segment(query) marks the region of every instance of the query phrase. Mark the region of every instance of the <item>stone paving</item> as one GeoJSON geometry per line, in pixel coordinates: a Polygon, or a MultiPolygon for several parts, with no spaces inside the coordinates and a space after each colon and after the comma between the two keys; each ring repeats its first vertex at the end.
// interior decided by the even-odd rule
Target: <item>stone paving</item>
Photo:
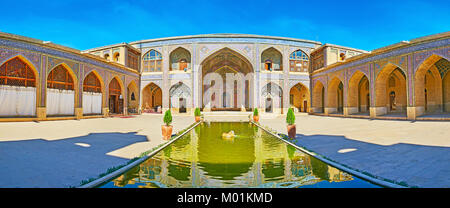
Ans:
{"type": "MultiPolygon", "coordinates": [[[[162,115],[152,115],[148,114],[127,118],[107,118],[61,121],[0,123],[0,187],[69,187],[78,186],[81,181],[105,172],[108,168],[124,164],[130,159],[164,142],[161,137],[162,115]]],[[[450,122],[440,121],[396,121],[314,116],[303,114],[296,114],[297,132],[297,144],[340,163],[384,178],[406,183],[411,186],[428,187],[450,187],[450,137],[448,133],[450,122]]],[[[273,115],[261,113],[260,124],[286,134],[285,115],[273,115]]],[[[193,116],[173,116],[174,133],[187,127],[194,122],[193,116]]],[[[230,114],[226,120],[233,120],[230,114]]]]}
{"type": "MultiPolygon", "coordinates": [[[[450,121],[417,121],[413,122],[409,121],[374,120],[364,119],[312,116],[302,114],[296,116],[297,135],[295,141],[297,145],[302,146],[326,157],[355,169],[398,182],[404,182],[410,186],[427,187],[450,187],[450,121]]],[[[276,118],[267,118],[261,117],[260,123],[281,133],[287,134],[286,129],[285,116],[280,116],[276,118]]]]}
{"type": "MultiPolygon", "coordinates": [[[[163,122],[163,115],[157,114],[149,114],[126,118],[104,118],[75,120],[35,122],[22,122],[0,123],[0,188],[11,187],[71,187],[78,186],[83,179],[95,178],[109,168],[124,164],[130,159],[164,142],[161,136],[161,126],[163,122]]],[[[181,116],[173,115],[173,134],[183,129],[194,123],[194,116],[181,116]]]]}

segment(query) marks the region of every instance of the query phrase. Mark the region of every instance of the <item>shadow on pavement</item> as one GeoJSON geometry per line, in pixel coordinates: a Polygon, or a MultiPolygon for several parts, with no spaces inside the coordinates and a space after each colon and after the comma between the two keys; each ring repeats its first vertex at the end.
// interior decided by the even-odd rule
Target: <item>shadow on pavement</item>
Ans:
{"type": "Polygon", "coordinates": [[[329,135],[307,135],[297,134],[294,142],[298,145],[306,148],[335,161],[361,171],[365,171],[371,174],[399,182],[406,182],[409,186],[428,187],[450,187],[450,147],[429,146],[401,143],[386,146],[349,139],[343,136],[329,135]]]}
{"type": "Polygon", "coordinates": [[[50,187],[52,188],[76,186],[83,180],[96,177],[100,174],[105,172],[109,168],[124,164],[129,160],[123,158],[107,155],[107,153],[135,143],[148,141],[146,136],[136,135],[137,132],[121,133],[110,132],[112,133],[93,133],[83,136],[51,141],[40,139],[17,141],[0,142],[0,187],[50,187]]]}

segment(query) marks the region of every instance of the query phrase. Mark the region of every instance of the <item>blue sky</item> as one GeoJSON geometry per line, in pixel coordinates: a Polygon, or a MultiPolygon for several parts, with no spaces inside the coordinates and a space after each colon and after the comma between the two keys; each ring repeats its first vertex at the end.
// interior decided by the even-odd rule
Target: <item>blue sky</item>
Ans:
{"type": "Polygon", "coordinates": [[[437,33],[450,31],[450,0],[434,1],[413,0],[407,1],[355,1],[351,0],[343,1],[313,1],[259,0],[219,1],[211,0],[149,1],[137,0],[117,1],[113,0],[47,1],[10,0],[2,2],[2,12],[0,12],[0,31],[16,34],[52,42],[81,50],[117,43],[164,37],[216,33],[234,33],[268,35],[313,40],[367,50],[371,50],[402,41],[437,33]]]}

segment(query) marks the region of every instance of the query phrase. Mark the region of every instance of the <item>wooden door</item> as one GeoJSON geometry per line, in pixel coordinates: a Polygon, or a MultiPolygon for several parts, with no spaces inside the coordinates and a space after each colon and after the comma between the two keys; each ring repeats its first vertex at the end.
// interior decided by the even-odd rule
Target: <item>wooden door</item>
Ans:
{"type": "Polygon", "coordinates": [[[109,112],[112,113],[116,113],[116,104],[115,99],[116,101],[116,96],[114,95],[110,95],[109,100],[109,112]]]}
{"type": "Polygon", "coordinates": [[[124,103],[124,99],[117,99],[117,107],[116,112],[120,114],[123,114],[124,103]]]}

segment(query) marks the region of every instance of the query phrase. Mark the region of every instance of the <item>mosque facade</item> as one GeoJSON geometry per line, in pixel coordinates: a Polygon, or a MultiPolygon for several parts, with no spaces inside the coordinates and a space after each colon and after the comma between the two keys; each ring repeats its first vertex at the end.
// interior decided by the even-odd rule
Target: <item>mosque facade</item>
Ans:
{"type": "Polygon", "coordinates": [[[177,114],[193,114],[194,109],[198,107],[204,112],[213,111],[241,111],[249,112],[258,107],[260,113],[285,114],[288,108],[293,108],[295,112],[303,112],[317,115],[332,116],[415,120],[424,119],[450,120],[450,108],[449,43],[450,32],[446,32],[402,42],[371,51],[367,51],[315,41],[281,37],[238,34],[217,34],[171,37],[116,44],[82,51],[44,41],[0,32],[0,121],[18,121],[75,119],[146,113],[161,113],[168,109],[177,114]]]}

